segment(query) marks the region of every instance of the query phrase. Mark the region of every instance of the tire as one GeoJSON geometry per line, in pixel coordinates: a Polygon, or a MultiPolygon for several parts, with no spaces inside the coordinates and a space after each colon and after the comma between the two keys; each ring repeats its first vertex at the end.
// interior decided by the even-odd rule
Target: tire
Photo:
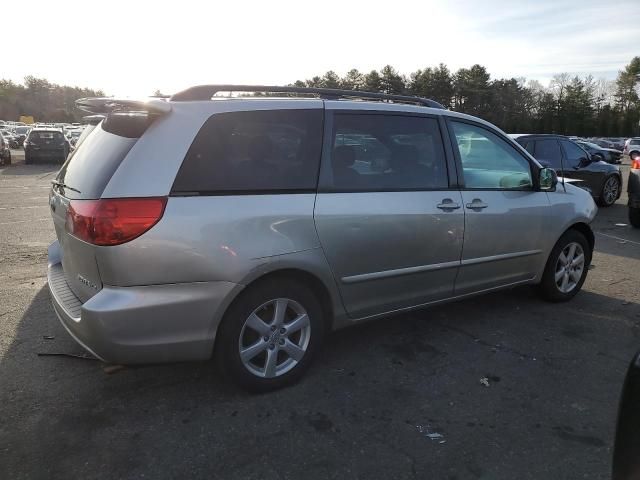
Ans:
{"type": "Polygon", "coordinates": [[[285,278],[273,278],[248,287],[231,305],[225,315],[218,331],[215,351],[216,361],[226,379],[246,390],[258,393],[279,389],[292,384],[299,380],[310,365],[323,340],[325,328],[321,304],[310,288],[300,282],[285,278]],[[286,300],[284,319],[280,324],[276,319],[276,311],[284,305],[286,300]],[[286,326],[294,324],[294,319],[298,319],[300,328],[288,333],[286,326]],[[244,362],[240,352],[242,348],[246,353],[244,362]],[[289,351],[295,352],[296,358],[289,355],[289,351]],[[269,363],[270,358],[274,359],[275,363],[269,363]],[[302,318],[306,312],[306,321],[302,318]]]}
{"type": "Polygon", "coordinates": [[[552,250],[546,264],[544,272],[540,283],[538,289],[542,297],[547,300],[553,302],[562,302],[567,301],[574,297],[580,290],[586,278],[592,255],[591,247],[583,234],[576,230],[570,229],[562,235],[552,250]],[[571,252],[571,246],[576,246],[573,258],[574,261],[579,258],[579,253],[578,246],[582,251],[583,259],[581,268],[575,268],[579,265],[579,261],[575,263],[573,273],[567,272],[559,278],[555,276],[562,271],[566,271],[565,263],[560,259],[561,253],[567,258],[571,252]],[[565,277],[567,278],[567,289],[563,290],[562,286],[564,285],[565,277]]]}
{"type": "Polygon", "coordinates": [[[611,175],[606,178],[603,184],[598,200],[598,204],[603,207],[609,207],[614,204],[620,195],[621,182],[619,178],[615,175],[611,175]]]}
{"type": "Polygon", "coordinates": [[[32,163],[32,158],[30,154],[25,153],[25,164],[27,164],[27,165],[32,163]]]}
{"type": "Polygon", "coordinates": [[[629,221],[631,225],[635,228],[640,228],[640,208],[637,208],[629,207],[629,221]]]}

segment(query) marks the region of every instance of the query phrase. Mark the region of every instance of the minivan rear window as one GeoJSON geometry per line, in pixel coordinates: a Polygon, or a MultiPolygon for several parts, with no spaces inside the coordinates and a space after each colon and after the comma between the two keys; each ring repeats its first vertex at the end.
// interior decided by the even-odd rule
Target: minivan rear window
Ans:
{"type": "Polygon", "coordinates": [[[320,109],[286,110],[234,112],[216,114],[208,119],[196,136],[183,162],[173,186],[173,194],[242,194],[273,192],[299,192],[316,190],[321,150],[323,113],[320,109]]]}
{"type": "Polygon", "coordinates": [[[31,131],[28,137],[29,141],[33,143],[40,144],[50,142],[63,142],[64,138],[61,132],[51,131],[31,131]]]}
{"type": "Polygon", "coordinates": [[[72,199],[97,199],[101,196],[109,181],[124,158],[138,139],[118,135],[106,131],[101,123],[90,133],[82,143],[70,156],[61,169],[56,180],[65,185],[64,195],[72,199]]]}

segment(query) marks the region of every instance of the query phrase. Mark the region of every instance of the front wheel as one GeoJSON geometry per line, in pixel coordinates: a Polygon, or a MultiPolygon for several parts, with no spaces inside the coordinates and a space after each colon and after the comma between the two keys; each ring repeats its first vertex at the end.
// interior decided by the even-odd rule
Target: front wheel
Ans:
{"type": "Polygon", "coordinates": [[[640,228],[640,208],[637,208],[629,207],[629,220],[631,225],[635,228],[640,228]]]}
{"type": "Polygon", "coordinates": [[[558,240],[549,257],[540,283],[538,287],[540,292],[545,299],[554,302],[568,301],[579,292],[586,278],[589,265],[591,261],[592,253],[591,247],[582,233],[573,229],[568,231],[558,240]]]}
{"type": "Polygon", "coordinates": [[[599,205],[603,207],[608,207],[614,204],[619,197],[620,189],[620,180],[617,176],[613,175],[606,179],[603,185],[601,193],[599,199],[599,205]]]}
{"type": "Polygon", "coordinates": [[[236,299],[225,315],[219,330],[216,345],[216,357],[223,374],[231,381],[252,392],[263,392],[278,389],[296,382],[309,366],[324,337],[323,309],[313,292],[302,283],[283,278],[260,283],[250,287],[236,299]]]}

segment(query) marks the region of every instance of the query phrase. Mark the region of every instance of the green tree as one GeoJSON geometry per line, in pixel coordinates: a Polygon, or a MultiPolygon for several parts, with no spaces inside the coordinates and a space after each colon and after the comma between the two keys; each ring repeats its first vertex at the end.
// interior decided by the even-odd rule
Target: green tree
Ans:
{"type": "Polygon", "coordinates": [[[405,80],[391,65],[387,65],[381,70],[380,81],[380,89],[383,93],[390,94],[404,94],[406,87],[405,80]]]}
{"type": "Polygon", "coordinates": [[[408,89],[411,94],[432,99],[440,103],[447,108],[450,108],[454,94],[453,79],[449,70],[442,62],[438,67],[432,68],[428,67],[423,70],[418,70],[412,73],[409,80],[408,89]]]}
{"type": "Polygon", "coordinates": [[[361,90],[365,85],[365,76],[356,69],[351,69],[341,80],[340,84],[341,88],[345,89],[354,90],[361,90]]]}
{"type": "Polygon", "coordinates": [[[372,71],[365,75],[364,82],[364,90],[372,92],[380,92],[382,88],[380,74],[376,70],[372,70],[372,71]]]}
{"type": "Polygon", "coordinates": [[[491,95],[489,82],[490,76],[485,67],[477,64],[468,69],[462,68],[454,75],[454,109],[474,115],[484,116],[490,111],[491,107],[490,103],[491,95]]]}

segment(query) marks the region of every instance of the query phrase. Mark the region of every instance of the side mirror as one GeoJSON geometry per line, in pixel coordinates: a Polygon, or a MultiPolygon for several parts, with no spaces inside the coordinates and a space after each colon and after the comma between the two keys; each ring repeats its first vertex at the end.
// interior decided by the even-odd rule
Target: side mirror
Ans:
{"type": "Polygon", "coordinates": [[[553,169],[544,167],[539,172],[539,189],[542,191],[554,191],[558,182],[558,178],[556,173],[553,169]]]}

